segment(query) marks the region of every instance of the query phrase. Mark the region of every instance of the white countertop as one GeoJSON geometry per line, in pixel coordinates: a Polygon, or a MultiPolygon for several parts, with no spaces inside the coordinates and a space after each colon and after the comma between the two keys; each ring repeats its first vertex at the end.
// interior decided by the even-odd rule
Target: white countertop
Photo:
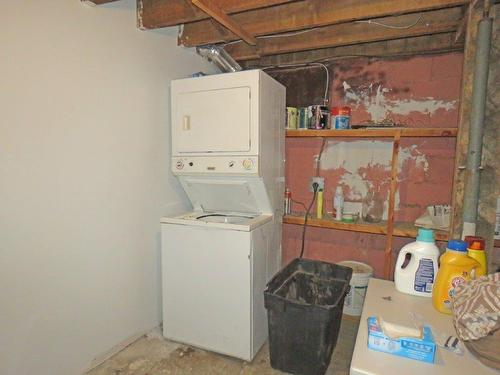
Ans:
{"type": "Polygon", "coordinates": [[[413,375],[431,375],[435,374],[444,375],[481,375],[498,374],[500,373],[484,365],[465,349],[465,353],[460,356],[438,346],[435,363],[431,364],[368,349],[367,344],[367,317],[372,316],[381,316],[385,321],[413,327],[411,315],[408,313],[413,312],[423,317],[426,323],[433,328],[433,332],[438,331],[445,332],[451,335],[455,335],[451,316],[437,312],[433,307],[431,298],[411,296],[396,291],[393,282],[371,278],[369,284],[366,295],[350,369],[350,375],[413,375]],[[383,299],[390,296],[391,300],[383,299]]]}

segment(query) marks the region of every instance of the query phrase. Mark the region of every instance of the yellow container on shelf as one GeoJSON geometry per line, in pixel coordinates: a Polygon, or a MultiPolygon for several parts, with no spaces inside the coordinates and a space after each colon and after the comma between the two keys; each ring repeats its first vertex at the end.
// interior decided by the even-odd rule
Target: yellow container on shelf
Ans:
{"type": "Polygon", "coordinates": [[[317,207],[316,218],[318,219],[322,219],[323,215],[323,190],[319,190],[317,193],[317,207]]]}
{"type": "Polygon", "coordinates": [[[479,262],[481,266],[478,271],[477,276],[484,276],[487,272],[487,261],[486,252],[484,251],[485,247],[485,240],[481,237],[469,236],[465,236],[465,240],[468,244],[468,256],[474,259],[479,262]]]}
{"type": "Polygon", "coordinates": [[[475,242],[471,247],[468,248],[468,256],[476,260],[480,265],[480,266],[477,271],[477,277],[482,276],[486,274],[487,266],[487,260],[485,251],[482,249],[475,249],[474,246],[475,242]]]}
{"type": "Polygon", "coordinates": [[[438,271],[432,294],[433,306],[439,311],[443,313],[451,314],[452,310],[451,299],[454,293],[455,287],[469,280],[476,278],[480,271],[481,264],[467,255],[467,243],[459,240],[449,240],[446,251],[440,258],[440,267],[438,271]]]}

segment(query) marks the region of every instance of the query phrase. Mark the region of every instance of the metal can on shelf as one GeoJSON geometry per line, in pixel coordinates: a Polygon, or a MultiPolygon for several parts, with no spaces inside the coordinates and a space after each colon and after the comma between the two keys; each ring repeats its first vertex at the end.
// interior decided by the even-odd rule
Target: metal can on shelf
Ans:
{"type": "Polygon", "coordinates": [[[309,107],[303,107],[298,109],[298,129],[307,129],[308,127],[310,117],[309,116],[309,107]]]}
{"type": "Polygon", "coordinates": [[[308,127],[310,129],[314,129],[319,130],[328,128],[330,113],[329,115],[329,110],[327,106],[319,105],[314,105],[309,107],[310,111],[311,120],[308,127]]]}
{"type": "Polygon", "coordinates": [[[331,107],[331,129],[349,129],[350,127],[351,108],[347,106],[341,107],[331,107]]]}
{"type": "Polygon", "coordinates": [[[298,117],[298,109],[294,107],[286,107],[286,115],[287,113],[286,120],[286,128],[289,129],[297,129],[298,117]]]}

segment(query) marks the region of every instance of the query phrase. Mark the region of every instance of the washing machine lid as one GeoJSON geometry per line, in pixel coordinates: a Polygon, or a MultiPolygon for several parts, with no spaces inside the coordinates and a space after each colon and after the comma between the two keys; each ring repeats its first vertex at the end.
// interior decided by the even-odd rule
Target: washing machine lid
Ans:
{"type": "Polygon", "coordinates": [[[265,185],[263,179],[258,177],[229,177],[179,176],[179,179],[195,210],[200,210],[206,212],[223,212],[244,213],[259,214],[263,213],[272,214],[272,209],[265,185]]]}

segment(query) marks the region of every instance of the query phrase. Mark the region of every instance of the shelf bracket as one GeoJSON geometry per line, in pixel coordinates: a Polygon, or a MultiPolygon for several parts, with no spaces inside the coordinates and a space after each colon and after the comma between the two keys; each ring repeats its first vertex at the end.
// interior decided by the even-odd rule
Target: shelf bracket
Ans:
{"type": "Polygon", "coordinates": [[[392,155],[391,162],[391,174],[389,198],[387,228],[387,232],[384,262],[384,276],[387,280],[391,279],[392,269],[392,250],[394,226],[394,220],[395,198],[397,187],[398,159],[400,146],[401,132],[400,130],[395,132],[393,139],[392,155]]]}

